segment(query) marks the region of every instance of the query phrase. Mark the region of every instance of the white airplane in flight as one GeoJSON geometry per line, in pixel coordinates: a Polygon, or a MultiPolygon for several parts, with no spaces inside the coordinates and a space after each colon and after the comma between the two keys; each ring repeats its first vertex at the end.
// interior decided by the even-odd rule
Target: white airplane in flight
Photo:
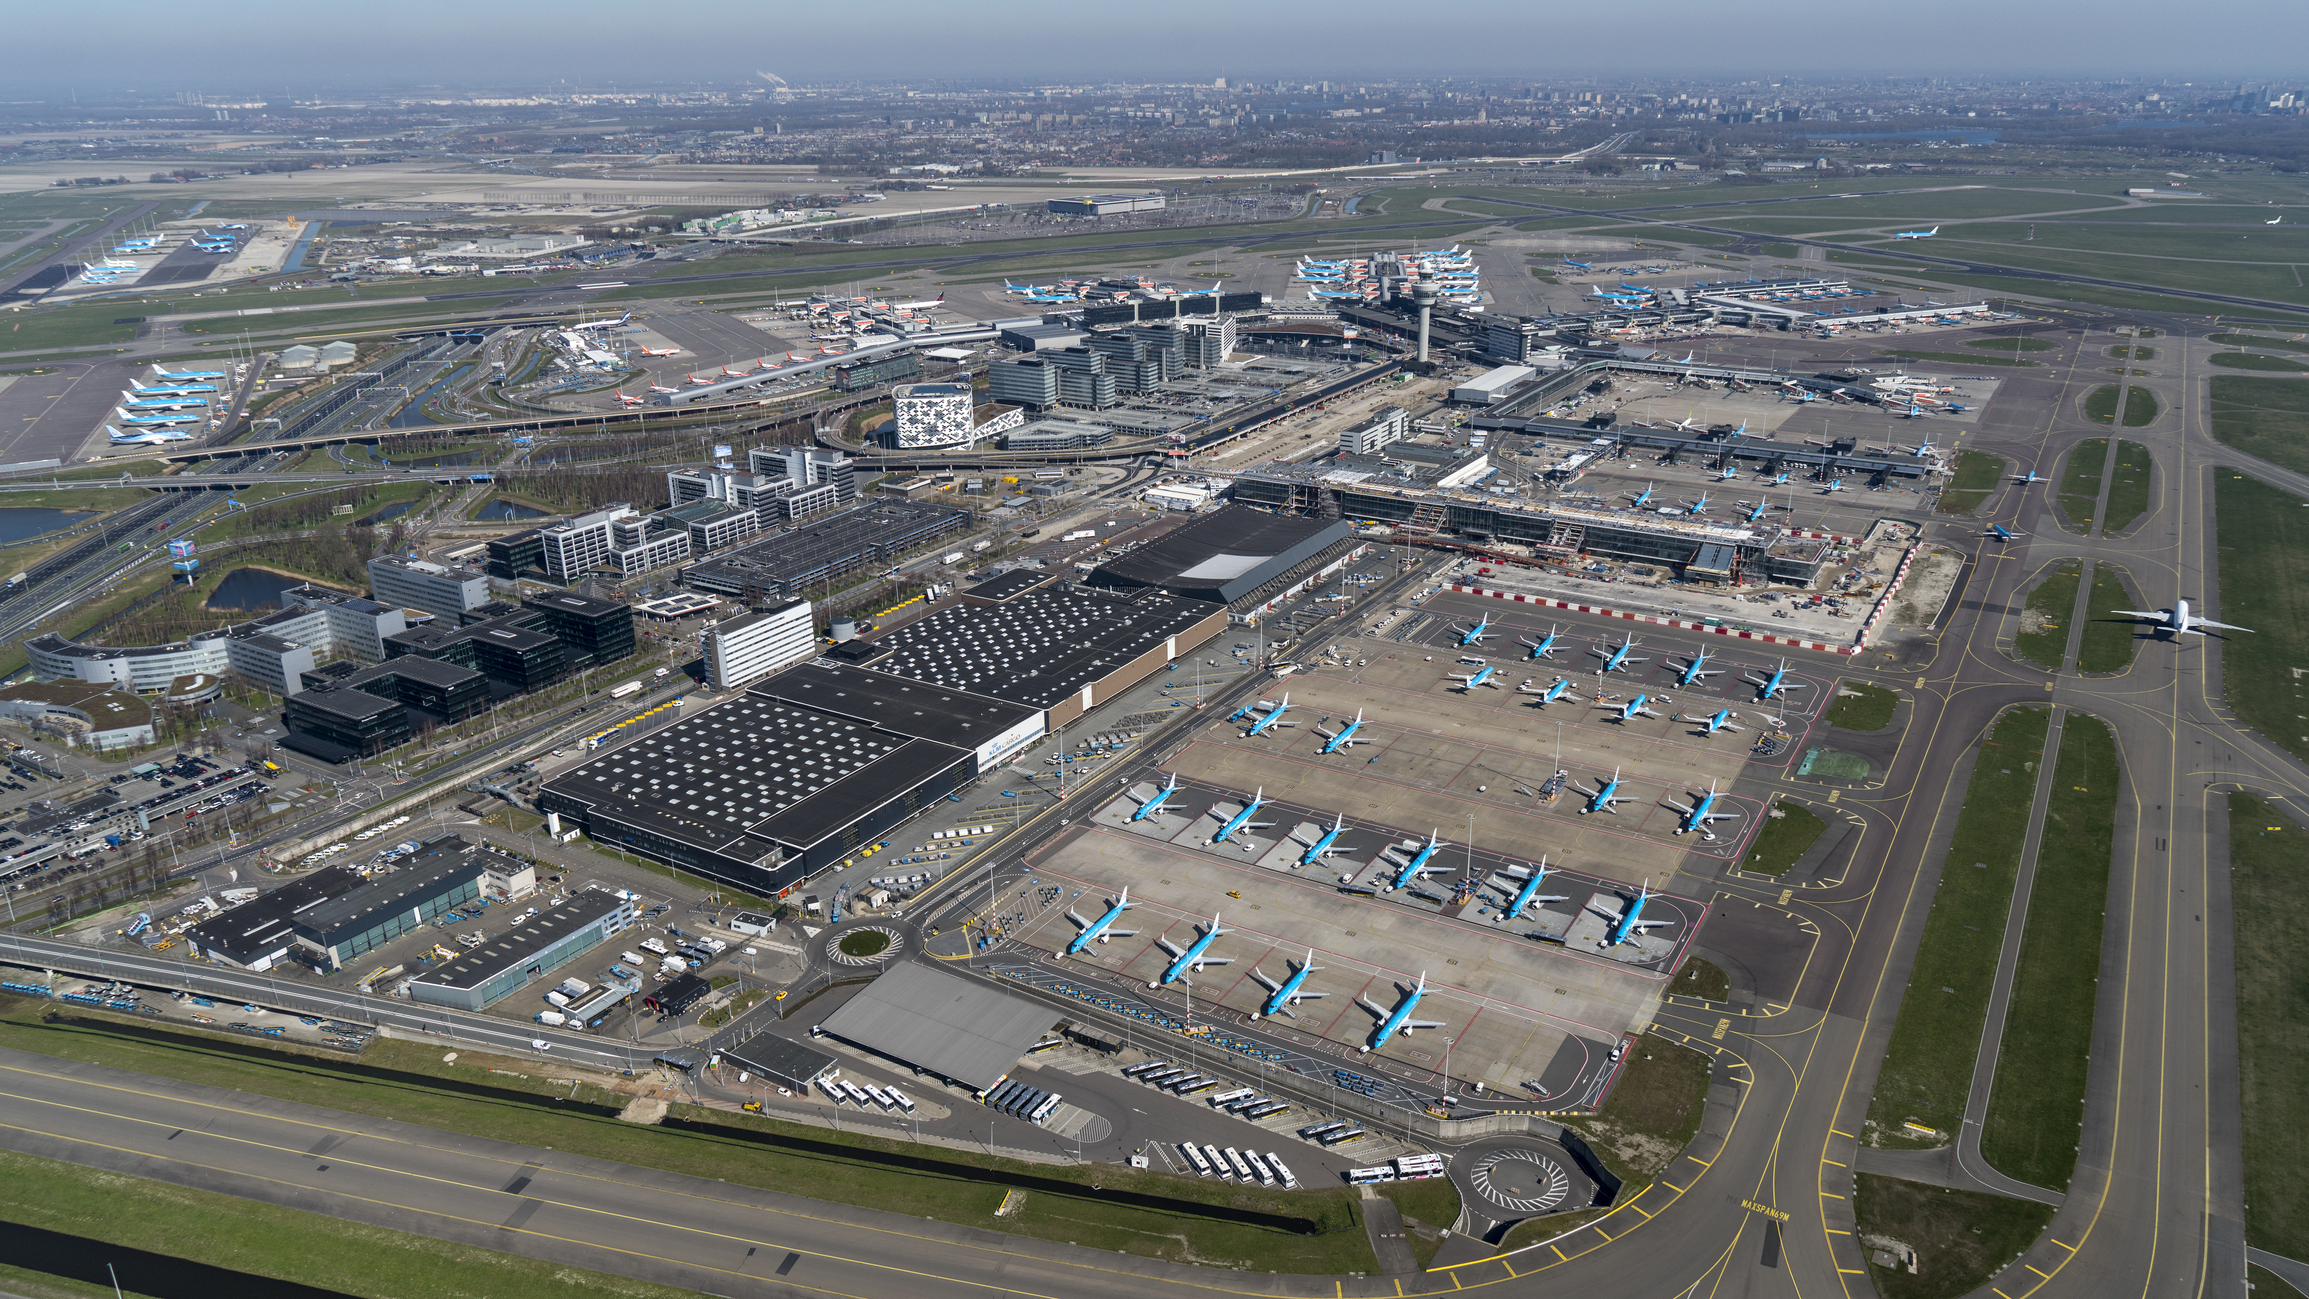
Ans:
{"type": "Polygon", "coordinates": [[[2113,614],[2128,616],[2150,621],[2176,638],[2187,635],[2204,635],[2204,628],[2250,632],[2254,630],[2194,616],[2187,600],[2177,600],[2173,608],[2155,611],[2111,610],[2113,614]]]}
{"type": "Polygon", "coordinates": [[[1939,227],[1935,226],[1928,230],[1920,231],[1894,232],[1893,238],[1901,240],[1923,239],[1937,236],[1939,227]]]}

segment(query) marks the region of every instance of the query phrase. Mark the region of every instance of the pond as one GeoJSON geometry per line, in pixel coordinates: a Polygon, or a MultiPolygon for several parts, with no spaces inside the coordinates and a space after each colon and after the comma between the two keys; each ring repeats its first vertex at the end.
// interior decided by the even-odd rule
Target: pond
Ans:
{"type": "Polygon", "coordinates": [[[90,512],[34,507],[0,507],[0,543],[11,543],[70,527],[91,517],[90,512]]]}
{"type": "Polygon", "coordinates": [[[418,507],[421,502],[413,500],[390,504],[371,514],[355,521],[353,526],[366,527],[373,527],[402,515],[418,507]]]}
{"type": "Polygon", "coordinates": [[[477,520],[516,520],[549,517],[548,512],[499,498],[490,500],[471,516],[477,520]]]}
{"type": "Polygon", "coordinates": [[[229,573],[207,600],[206,607],[216,610],[235,611],[251,611],[281,605],[280,592],[304,584],[305,579],[258,568],[240,568],[229,573]]]}

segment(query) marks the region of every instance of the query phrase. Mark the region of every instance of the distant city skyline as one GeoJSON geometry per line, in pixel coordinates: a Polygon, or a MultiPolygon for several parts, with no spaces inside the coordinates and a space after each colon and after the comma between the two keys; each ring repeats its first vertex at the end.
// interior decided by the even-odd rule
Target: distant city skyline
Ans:
{"type": "Polygon", "coordinates": [[[1478,0],[1441,12],[1359,1],[1274,0],[1254,7],[1188,0],[1159,9],[1019,4],[1006,0],[967,6],[895,0],[865,11],[835,5],[776,11],[713,0],[660,11],[598,0],[483,6],[412,0],[351,17],[272,0],[221,10],[142,0],[98,0],[91,4],[28,8],[10,17],[16,49],[71,51],[70,57],[19,63],[9,98],[199,91],[304,96],[382,88],[542,87],[563,79],[592,86],[748,82],[759,67],[799,85],[838,79],[1043,83],[1516,76],[1558,82],[1584,77],[1790,78],[1827,84],[1871,77],[2244,80],[2301,76],[2299,51],[2309,44],[2309,4],[2256,0],[2221,7],[2217,21],[2191,21],[2169,7],[2067,0],[1857,6],[1814,0],[1762,0],[1734,7],[1670,0],[1640,10],[1549,9],[1478,0]]]}

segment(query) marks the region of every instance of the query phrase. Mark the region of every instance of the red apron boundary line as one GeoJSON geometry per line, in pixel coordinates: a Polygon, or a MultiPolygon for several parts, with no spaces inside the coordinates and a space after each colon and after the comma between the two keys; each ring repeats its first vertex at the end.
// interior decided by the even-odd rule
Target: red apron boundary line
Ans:
{"type": "MultiPolygon", "coordinates": [[[[1530,604],[1605,617],[1670,627],[1675,629],[1836,654],[1853,655],[1861,652],[1862,644],[1841,646],[1759,632],[1634,613],[1601,606],[1578,604],[1555,599],[1447,583],[1444,589],[1457,593],[1530,604]]],[[[1876,615],[1872,614],[1870,623],[1864,624],[1860,638],[1864,639],[1876,615]]],[[[1905,577],[1905,560],[1900,574],[1905,577]]]]}

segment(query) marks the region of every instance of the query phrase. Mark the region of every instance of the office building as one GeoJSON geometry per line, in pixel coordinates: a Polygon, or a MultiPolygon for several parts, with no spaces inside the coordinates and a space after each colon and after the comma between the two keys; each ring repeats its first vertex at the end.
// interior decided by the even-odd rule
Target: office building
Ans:
{"type": "Polygon", "coordinates": [[[1101,445],[1113,439],[1113,431],[1105,426],[1070,420],[1044,419],[1023,426],[1004,434],[999,445],[1006,450],[1031,451],[1061,451],[1101,445]]]}
{"type": "Polygon", "coordinates": [[[1019,358],[993,361],[989,367],[989,398],[997,403],[1038,411],[1046,410],[1058,404],[1061,394],[1060,369],[1039,358],[1019,358]]]}
{"type": "Polygon", "coordinates": [[[562,582],[571,582],[608,560],[615,545],[613,529],[615,523],[636,517],[636,511],[628,503],[616,502],[602,509],[541,530],[544,567],[549,577],[562,582]]]}
{"type": "Polygon", "coordinates": [[[753,537],[760,529],[760,515],[755,509],[735,506],[712,500],[700,500],[657,513],[653,518],[668,527],[686,529],[690,541],[685,554],[705,554],[753,537]]]}
{"type": "Polygon", "coordinates": [[[1409,434],[1409,414],[1403,408],[1391,406],[1379,410],[1368,419],[1341,431],[1338,444],[1341,452],[1363,455],[1377,454],[1384,447],[1404,440],[1409,434]]]}
{"type": "Polygon", "coordinates": [[[375,754],[408,743],[410,732],[407,710],[397,701],[348,687],[311,687],[289,696],[284,709],[284,722],[289,733],[283,744],[331,762],[375,754]],[[312,746],[299,742],[308,737],[323,743],[312,746]]]}
{"type": "Polygon", "coordinates": [[[410,1000],[476,1012],[540,980],[635,924],[638,916],[634,901],[614,891],[591,885],[533,915],[517,919],[504,932],[489,936],[480,946],[422,972],[407,985],[410,1000]]]}
{"type": "Polygon", "coordinates": [[[919,355],[909,350],[873,360],[830,366],[834,390],[844,392],[853,392],[914,379],[922,373],[919,355]]]}
{"type": "Polygon", "coordinates": [[[541,628],[561,640],[569,668],[575,670],[616,662],[633,654],[636,646],[632,606],[583,596],[568,592],[559,592],[525,599],[523,607],[543,617],[541,628]]]}
{"type": "Polygon", "coordinates": [[[544,547],[542,530],[531,529],[487,541],[487,570],[488,574],[508,581],[527,574],[544,572],[544,547]]]}
{"type": "Polygon", "coordinates": [[[1053,199],[1046,201],[1049,213],[1063,216],[1088,217],[1129,214],[1134,212],[1163,210],[1166,197],[1160,194],[1135,195],[1106,194],[1053,199]]]}
{"type": "Polygon", "coordinates": [[[1182,320],[1180,325],[1184,361],[1187,366],[1200,369],[1213,368],[1222,364],[1235,349],[1238,333],[1237,319],[1231,314],[1213,318],[1182,320]]]}
{"type": "Polygon", "coordinates": [[[710,685],[719,690],[734,690],[813,655],[817,647],[813,608],[808,599],[796,599],[773,608],[723,620],[704,634],[704,659],[710,685]]]}
{"type": "Polygon", "coordinates": [[[373,660],[383,657],[383,639],[406,627],[402,610],[337,591],[308,585],[282,591],[283,608],[239,624],[159,646],[83,646],[51,632],[25,641],[29,664],[40,677],[104,684],[145,694],[163,693],[179,678],[237,672],[278,694],[294,693],[301,674],[328,656],[347,655],[373,660]]]}
{"type": "Polygon", "coordinates": [[[404,555],[381,555],[368,560],[367,568],[375,598],[380,603],[429,612],[454,622],[491,600],[487,575],[453,568],[404,555]]]}
{"type": "Polygon", "coordinates": [[[429,720],[439,724],[454,724],[486,711],[492,700],[486,675],[451,663],[414,656],[404,656],[381,664],[361,665],[342,660],[302,673],[300,689],[327,687],[363,693],[417,710],[408,721],[412,731],[429,720]]]}
{"type": "Polygon", "coordinates": [[[955,383],[920,383],[900,385],[892,389],[895,432],[892,446],[898,450],[968,444],[975,439],[974,395],[969,382],[955,383]]]}
{"type": "Polygon", "coordinates": [[[1060,404],[1095,409],[1105,409],[1118,404],[1119,386],[1116,377],[1108,372],[1104,356],[1085,347],[1060,349],[1037,354],[1058,370],[1060,404]]]}
{"type": "Polygon", "coordinates": [[[325,867],[192,926],[184,932],[193,950],[208,960],[261,972],[288,958],[324,973],[345,968],[376,949],[478,899],[488,859],[500,855],[450,834],[433,838],[386,869],[365,875],[351,864],[325,867]]]}

